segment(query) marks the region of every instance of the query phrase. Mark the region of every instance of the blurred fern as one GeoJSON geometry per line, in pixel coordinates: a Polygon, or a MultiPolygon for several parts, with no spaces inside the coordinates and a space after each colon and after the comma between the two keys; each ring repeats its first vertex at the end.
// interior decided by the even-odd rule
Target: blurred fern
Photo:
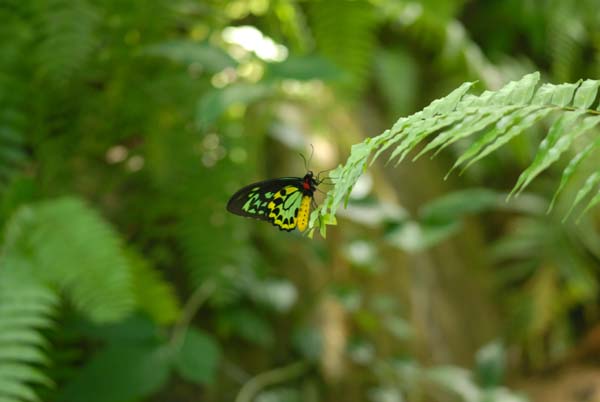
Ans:
{"type": "Polygon", "coordinates": [[[173,287],[170,283],[165,281],[155,269],[146,260],[136,253],[130,251],[127,255],[132,274],[133,290],[138,308],[151,316],[156,323],[165,325],[169,324],[173,324],[180,314],[180,306],[173,287]]]}
{"type": "Polygon", "coordinates": [[[555,79],[561,81],[572,79],[574,71],[581,57],[587,34],[581,16],[577,13],[581,5],[566,1],[554,1],[548,9],[548,40],[551,63],[551,70],[555,79]]]}
{"type": "Polygon", "coordinates": [[[358,92],[365,86],[376,41],[375,35],[376,21],[374,8],[369,2],[362,0],[348,2],[336,0],[324,2],[309,2],[310,25],[315,38],[316,45],[320,52],[335,63],[339,67],[350,73],[350,78],[346,83],[346,88],[358,92]]]}
{"type": "Polygon", "coordinates": [[[45,344],[40,330],[50,326],[50,319],[58,302],[58,295],[54,289],[60,290],[84,316],[98,323],[119,321],[132,311],[135,302],[159,323],[172,323],[177,316],[179,307],[173,291],[141,257],[131,254],[126,258],[121,248],[119,236],[95,213],[77,198],[62,198],[21,207],[7,223],[4,245],[0,261],[0,397],[5,391],[7,400],[37,400],[31,384],[49,385],[51,381],[39,371],[38,365],[48,363],[42,351],[45,344]]]}
{"type": "MultiPolygon", "coordinates": [[[[246,238],[248,234],[242,227],[243,223],[227,220],[223,206],[228,195],[222,184],[239,172],[228,160],[219,161],[213,169],[201,169],[198,162],[198,150],[203,151],[202,138],[196,133],[182,130],[169,136],[149,135],[147,145],[148,169],[156,186],[167,195],[172,205],[178,205],[177,211],[169,211],[174,221],[172,229],[175,241],[181,254],[182,266],[189,276],[190,290],[208,281],[214,282],[220,290],[213,294],[224,302],[234,300],[239,292],[231,287],[239,277],[241,266],[248,266],[246,238]],[[237,253],[230,253],[234,248],[237,253]]],[[[215,150],[205,150],[205,157],[210,156],[222,146],[218,145],[215,150]]],[[[218,137],[214,134],[209,134],[214,141],[225,141],[224,137],[218,137]]]]}
{"type": "MultiPolygon", "coordinates": [[[[325,201],[311,216],[312,225],[318,220],[326,224],[335,224],[335,214],[340,203],[347,199],[352,188],[367,166],[370,158],[372,163],[386,150],[393,149],[389,161],[396,160],[398,164],[425,139],[435,136],[413,159],[435,150],[436,154],[454,143],[472,136],[478,136],[459,157],[448,174],[458,168],[463,171],[474,163],[489,155],[552,113],[556,117],[545,138],[540,144],[533,162],[520,176],[509,197],[520,194],[538,175],[559,160],[561,155],[572,148],[575,140],[594,128],[600,121],[600,112],[590,108],[595,104],[600,81],[589,80],[557,85],[545,84],[538,87],[539,72],[524,76],[520,81],[511,82],[497,91],[486,91],[478,96],[467,93],[473,84],[465,83],[445,97],[434,101],[422,111],[398,120],[391,129],[374,138],[367,138],[364,142],[354,145],[346,164],[331,172],[330,176],[336,181],[335,187],[329,192],[325,201]]],[[[555,199],[562,191],[582,162],[599,145],[600,141],[593,141],[573,157],[563,172],[561,182],[555,194],[555,199]]],[[[594,171],[580,189],[572,206],[576,206],[589,196],[600,181],[600,175],[594,171]]],[[[600,202],[600,194],[587,201],[584,212],[600,202]]],[[[325,234],[325,225],[321,225],[321,233],[325,234]]]]}
{"type": "Polygon", "coordinates": [[[34,12],[33,18],[39,35],[39,42],[36,47],[35,58],[39,67],[38,73],[52,82],[60,84],[64,83],[74,74],[84,66],[87,59],[93,51],[96,41],[94,30],[98,17],[97,12],[87,0],[50,0],[42,2],[34,2],[32,7],[34,12]]]}
{"type": "MultiPolygon", "coordinates": [[[[435,53],[436,60],[443,68],[454,67],[459,67],[459,71],[469,73],[469,77],[474,77],[482,81],[487,88],[498,88],[501,83],[502,76],[497,65],[489,61],[478,41],[472,40],[467,29],[459,17],[465,6],[465,2],[460,0],[445,1],[435,0],[417,2],[409,1],[389,1],[383,2],[382,11],[386,18],[419,46],[423,47],[435,53]]],[[[431,63],[428,57],[427,64],[431,63]]]]}
{"type": "Polygon", "coordinates": [[[549,217],[535,216],[521,216],[513,220],[506,234],[493,245],[493,255],[501,264],[496,272],[500,293],[506,304],[506,314],[509,324],[506,334],[509,339],[520,342],[531,366],[538,367],[563,357],[576,339],[571,329],[572,311],[584,311],[584,321],[594,316],[588,307],[596,303],[598,291],[598,283],[595,272],[596,260],[591,258],[593,250],[585,248],[584,236],[595,240],[597,236],[591,227],[582,230],[581,225],[562,225],[557,222],[555,213],[549,217]],[[543,338],[546,340],[543,345],[538,341],[543,338]],[[575,242],[579,247],[572,247],[575,242]]]}
{"type": "Polygon", "coordinates": [[[127,261],[122,252],[118,236],[96,213],[76,198],[64,198],[21,207],[7,225],[2,259],[4,263],[16,266],[64,291],[76,308],[95,321],[102,322],[118,320],[130,312],[134,306],[131,278],[127,261]]]}
{"type": "Polygon", "coordinates": [[[37,385],[52,386],[52,382],[41,369],[49,363],[45,351],[47,347],[47,341],[41,331],[53,327],[53,320],[58,304],[58,298],[54,291],[39,282],[30,275],[19,270],[3,261],[0,271],[0,400],[8,402],[29,401],[34,401],[38,400],[33,388],[37,385]]]}
{"type": "Polygon", "coordinates": [[[25,111],[26,98],[25,94],[27,89],[26,80],[21,77],[23,66],[19,63],[25,50],[31,34],[22,14],[21,6],[16,4],[11,7],[7,6],[0,6],[0,18],[3,22],[0,26],[0,192],[2,192],[15,173],[21,168],[26,159],[26,155],[24,151],[24,134],[27,118],[25,111]]]}

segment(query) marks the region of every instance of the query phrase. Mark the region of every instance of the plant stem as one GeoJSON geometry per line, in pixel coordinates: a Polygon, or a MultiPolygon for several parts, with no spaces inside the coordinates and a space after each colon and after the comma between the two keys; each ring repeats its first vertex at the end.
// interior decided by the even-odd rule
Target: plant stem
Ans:
{"type": "Polygon", "coordinates": [[[198,310],[210,296],[216,288],[214,283],[212,281],[208,281],[197,287],[186,303],[184,307],[180,318],[173,328],[170,343],[176,348],[180,347],[191,321],[198,310]]]}
{"type": "Polygon", "coordinates": [[[310,367],[306,361],[301,361],[282,367],[278,368],[258,374],[243,385],[234,402],[251,402],[258,393],[265,387],[290,380],[300,375],[310,367]]]}

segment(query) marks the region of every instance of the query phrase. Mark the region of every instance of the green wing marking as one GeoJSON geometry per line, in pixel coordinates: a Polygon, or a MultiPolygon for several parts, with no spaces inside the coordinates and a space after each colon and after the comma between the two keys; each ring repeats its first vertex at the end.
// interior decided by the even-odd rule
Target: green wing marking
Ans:
{"type": "Polygon", "coordinates": [[[283,188],[273,195],[272,200],[266,205],[269,212],[268,217],[273,224],[283,230],[293,230],[297,224],[297,216],[301,203],[303,194],[297,187],[289,185],[283,188]]]}
{"type": "Polygon", "coordinates": [[[266,212],[265,208],[269,199],[272,197],[273,193],[269,192],[261,194],[261,190],[260,187],[254,187],[248,195],[248,199],[242,207],[242,210],[250,214],[264,215],[266,212]],[[269,195],[269,197],[266,196],[269,195]]]}

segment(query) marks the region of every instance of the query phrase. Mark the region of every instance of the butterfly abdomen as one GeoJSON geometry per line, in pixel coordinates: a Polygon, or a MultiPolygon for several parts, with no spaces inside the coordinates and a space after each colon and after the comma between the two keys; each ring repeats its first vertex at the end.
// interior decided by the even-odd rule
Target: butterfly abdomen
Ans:
{"type": "Polygon", "coordinates": [[[297,212],[297,229],[301,232],[305,231],[308,226],[310,208],[312,199],[311,195],[304,195],[302,199],[301,204],[297,212]]]}

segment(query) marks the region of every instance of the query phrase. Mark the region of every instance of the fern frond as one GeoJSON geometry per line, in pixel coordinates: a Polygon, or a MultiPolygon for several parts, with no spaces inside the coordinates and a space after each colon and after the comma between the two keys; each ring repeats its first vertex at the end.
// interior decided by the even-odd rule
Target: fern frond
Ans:
{"type": "MultiPolygon", "coordinates": [[[[462,139],[475,136],[476,138],[457,160],[449,172],[459,168],[463,171],[471,165],[497,150],[541,120],[552,114],[557,116],[541,144],[531,165],[522,173],[509,196],[518,195],[542,172],[557,161],[571,147],[576,139],[600,124],[600,112],[591,108],[596,101],[600,81],[589,80],[557,85],[545,84],[538,87],[539,73],[525,75],[520,81],[511,82],[497,91],[486,91],[477,96],[468,93],[473,83],[465,83],[445,97],[434,101],[423,110],[407,117],[400,118],[392,128],[379,135],[354,146],[345,165],[338,168],[329,175],[337,182],[335,186],[328,194],[323,204],[311,216],[312,224],[318,219],[325,224],[334,224],[336,211],[340,203],[349,196],[350,191],[368,164],[370,158],[372,163],[386,150],[394,148],[388,160],[400,162],[418,145],[428,138],[434,137],[414,159],[434,150],[438,152],[462,139]]],[[[600,142],[596,141],[574,157],[565,172],[557,193],[561,191],[581,162],[600,142]]],[[[576,204],[587,196],[596,183],[592,182],[589,190],[582,193],[576,204]]],[[[600,198],[589,202],[587,209],[599,202],[600,198]]],[[[325,226],[321,224],[321,232],[325,233],[325,226]]]]}
{"type": "Polygon", "coordinates": [[[53,326],[53,319],[58,303],[58,297],[52,290],[38,282],[27,273],[14,268],[4,259],[0,265],[0,400],[17,402],[22,401],[38,401],[33,385],[53,386],[52,382],[40,369],[49,363],[44,350],[47,346],[47,342],[40,331],[53,326]]]}
{"type": "Polygon", "coordinates": [[[86,0],[51,0],[43,2],[38,2],[39,9],[35,10],[37,27],[40,37],[35,56],[39,68],[39,72],[42,76],[60,84],[65,82],[75,73],[82,68],[91,54],[96,43],[94,30],[98,19],[97,10],[86,0]]]}
{"type": "MultiPolygon", "coordinates": [[[[19,172],[25,163],[27,157],[24,151],[24,143],[23,134],[25,117],[20,108],[8,100],[2,98],[0,94],[0,192],[2,192],[15,175],[19,172]]],[[[0,92],[4,90],[7,86],[2,85],[2,77],[0,77],[0,92]]]]}
{"type": "Polygon", "coordinates": [[[469,32],[459,17],[466,5],[462,2],[434,0],[420,2],[406,1],[390,2],[382,8],[387,19],[394,25],[400,26],[410,39],[442,59],[445,66],[457,66],[484,83],[486,88],[499,88],[502,83],[502,75],[499,67],[491,62],[475,40],[471,39],[469,32]]]}
{"type": "Polygon", "coordinates": [[[158,271],[151,266],[145,259],[131,250],[127,255],[132,272],[133,289],[137,305],[140,310],[146,312],[156,323],[164,325],[172,324],[178,318],[181,308],[173,287],[171,284],[163,279],[158,271]]]}
{"type": "Polygon", "coordinates": [[[375,10],[369,2],[362,0],[348,2],[336,0],[323,2],[310,2],[309,14],[312,31],[315,37],[316,44],[321,53],[331,60],[339,67],[350,73],[350,80],[347,87],[353,90],[360,91],[364,86],[369,73],[371,57],[376,42],[375,35],[375,10]]]}
{"type": "Polygon", "coordinates": [[[551,70],[556,80],[568,80],[572,78],[581,59],[587,37],[587,34],[581,13],[585,13],[586,6],[574,2],[556,1],[552,1],[548,6],[548,38],[547,42],[549,50],[551,62],[551,70]]]}
{"type": "Polygon", "coordinates": [[[27,84],[29,77],[24,78],[20,62],[29,39],[29,33],[23,20],[19,15],[21,5],[16,4],[11,7],[4,8],[0,5],[0,18],[3,22],[0,27],[0,193],[18,170],[19,171],[27,157],[23,149],[27,118],[24,110],[27,103],[27,84]]]}
{"type": "Polygon", "coordinates": [[[21,208],[7,224],[3,257],[29,268],[34,276],[61,288],[76,307],[93,320],[103,322],[118,320],[130,312],[134,306],[134,300],[128,263],[122,252],[118,236],[102,219],[98,214],[76,198],[63,198],[55,200],[42,202],[21,208]]]}
{"type": "Polygon", "coordinates": [[[169,214],[175,214],[176,223],[173,228],[184,269],[189,273],[190,290],[200,286],[207,282],[212,282],[219,290],[212,293],[211,302],[228,303],[239,297],[239,286],[240,278],[254,263],[254,256],[252,248],[248,246],[249,233],[243,222],[235,219],[227,220],[223,206],[229,194],[222,184],[232,182],[234,177],[240,174],[240,170],[231,161],[222,160],[213,169],[198,169],[198,155],[193,151],[197,138],[197,134],[181,130],[171,136],[150,136],[148,140],[147,166],[161,192],[169,195],[169,202],[175,203],[179,206],[176,212],[169,208],[169,214]],[[207,188],[212,190],[207,194],[207,188]]]}

